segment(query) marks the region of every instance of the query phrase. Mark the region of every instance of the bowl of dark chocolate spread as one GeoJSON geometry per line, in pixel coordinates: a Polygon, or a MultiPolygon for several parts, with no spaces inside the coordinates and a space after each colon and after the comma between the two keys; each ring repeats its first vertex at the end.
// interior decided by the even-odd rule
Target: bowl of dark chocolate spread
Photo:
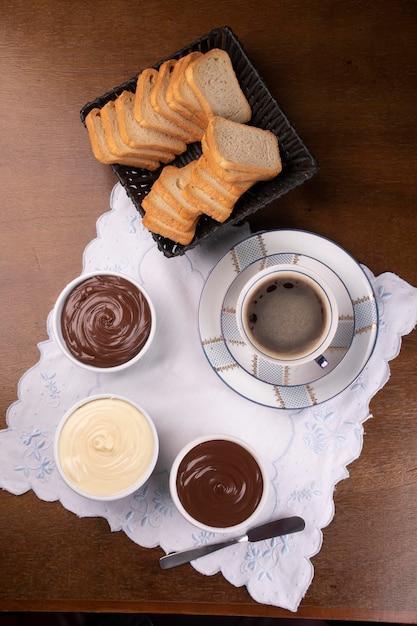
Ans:
{"type": "Polygon", "coordinates": [[[79,365],[94,371],[116,371],[129,366],[141,359],[147,351],[154,337],[156,320],[154,307],[146,291],[131,278],[117,273],[103,271],[81,275],[66,286],[59,296],[55,305],[53,315],[53,326],[55,337],[62,350],[71,360],[79,365]]]}
{"type": "Polygon", "coordinates": [[[249,445],[238,438],[226,435],[216,435],[196,439],[184,447],[175,459],[170,472],[170,492],[175,505],[184,518],[199,528],[212,532],[238,532],[250,526],[263,508],[267,495],[268,481],[266,471],[261,461],[249,445]]]}

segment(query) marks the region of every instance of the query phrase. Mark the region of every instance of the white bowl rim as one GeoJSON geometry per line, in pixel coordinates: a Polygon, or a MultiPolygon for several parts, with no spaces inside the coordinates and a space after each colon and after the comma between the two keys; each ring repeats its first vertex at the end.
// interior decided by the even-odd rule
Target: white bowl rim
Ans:
{"type": "Polygon", "coordinates": [[[63,353],[75,364],[85,369],[96,372],[112,373],[123,370],[141,360],[151,345],[154,339],[156,330],[156,312],[153,302],[146,289],[142,286],[133,278],[126,274],[119,272],[102,270],[98,270],[81,274],[68,283],[62,290],[56,299],[52,314],[52,326],[55,340],[63,353]],[[131,359],[121,364],[108,367],[98,367],[78,360],[69,350],[62,336],[61,323],[61,316],[62,308],[67,298],[73,289],[87,280],[96,276],[105,276],[107,275],[122,278],[129,282],[141,292],[147,301],[151,314],[151,327],[149,335],[142,349],[131,359]]]}
{"type": "Polygon", "coordinates": [[[110,393],[104,393],[85,397],[74,404],[64,413],[57,425],[54,437],[54,453],[55,463],[59,474],[67,486],[74,492],[91,500],[102,501],[115,501],[131,495],[146,483],[155,469],[159,454],[159,436],[154,422],[147,411],[137,403],[122,395],[110,393]],[[145,473],[141,476],[139,480],[130,487],[116,494],[107,496],[98,496],[85,491],[76,486],[68,477],[61,466],[58,450],[59,440],[63,426],[75,411],[82,406],[89,403],[101,399],[115,399],[123,401],[129,404],[139,411],[144,416],[150,427],[153,435],[154,443],[154,452],[150,463],[145,473]]]}
{"type": "Polygon", "coordinates": [[[268,496],[269,488],[269,480],[265,465],[260,456],[249,443],[239,437],[233,435],[222,433],[214,433],[216,434],[203,435],[196,438],[187,443],[179,452],[176,456],[171,467],[169,478],[169,487],[171,496],[178,511],[188,522],[197,527],[208,532],[225,534],[229,533],[238,534],[248,529],[264,508],[268,496]],[[263,492],[260,500],[256,508],[250,516],[244,521],[232,526],[220,527],[215,527],[207,525],[197,520],[188,513],[181,503],[178,496],[176,488],[176,480],[178,468],[184,456],[193,448],[202,443],[216,440],[226,440],[238,444],[251,454],[257,463],[261,471],[263,482],[263,492]]]}

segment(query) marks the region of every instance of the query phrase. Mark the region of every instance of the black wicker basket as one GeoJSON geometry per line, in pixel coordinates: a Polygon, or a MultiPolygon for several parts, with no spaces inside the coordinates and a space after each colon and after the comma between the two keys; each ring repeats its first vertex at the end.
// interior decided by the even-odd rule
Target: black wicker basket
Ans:
{"type": "MultiPolygon", "coordinates": [[[[257,183],[238,200],[229,219],[222,224],[204,215],[199,219],[194,240],[187,247],[157,235],[153,236],[159,248],[167,258],[183,254],[227,225],[239,223],[252,214],[310,178],[318,171],[318,164],[301,139],[249,60],[240,42],[229,27],[216,29],[168,57],[152,66],[157,69],[168,58],[180,58],[192,51],[205,52],[213,48],[223,48],[229,53],[236,75],[252,109],[251,125],[270,130],[278,136],[283,168],[282,172],[271,181],[257,183]]],[[[139,213],[143,216],[142,201],[153,185],[161,170],[152,171],[118,165],[111,166],[139,213]]],[[[90,110],[96,107],[101,108],[109,101],[115,99],[125,90],[136,91],[137,74],[136,76],[84,106],[80,113],[83,124],[90,110]]],[[[201,155],[201,147],[199,143],[188,144],[188,150],[177,157],[171,164],[182,167],[201,155]]]]}

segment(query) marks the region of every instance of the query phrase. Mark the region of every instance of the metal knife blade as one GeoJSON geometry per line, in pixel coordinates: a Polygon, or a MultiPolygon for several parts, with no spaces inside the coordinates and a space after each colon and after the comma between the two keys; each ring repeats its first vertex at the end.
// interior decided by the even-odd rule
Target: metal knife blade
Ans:
{"type": "Polygon", "coordinates": [[[301,531],[305,529],[305,522],[301,517],[294,516],[276,520],[262,525],[249,530],[246,535],[214,544],[202,546],[195,548],[171,553],[160,558],[159,562],[162,569],[169,569],[196,559],[216,551],[237,543],[247,541],[255,542],[301,531]]]}

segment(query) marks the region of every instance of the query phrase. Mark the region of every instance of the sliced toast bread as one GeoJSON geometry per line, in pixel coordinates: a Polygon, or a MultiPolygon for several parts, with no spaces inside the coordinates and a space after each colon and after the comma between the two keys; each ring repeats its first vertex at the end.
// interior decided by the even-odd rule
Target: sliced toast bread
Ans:
{"type": "Polygon", "coordinates": [[[166,100],[170,108],[193,120],[205,129],[208,119],[198,99],[186,80],[185,75],[185,71],[191,62],[202,56],[203,53],[195,51],[179,59],[173,69],[171,79],[166,92],[166,100]]]}
{"type": "Polygon", "coordinates": [[[155,214],[150,212],[144,215],[142,222],[145,227],[151,232],[171,240],[182,245],[186,245],[190,244],[194,237],[195,233],[195,228],[193,227],[188,230],[183,231],[167,224],[155,214]]]}
{"type": "Polygon", "coordinates": [[[171,165],[164,168],[154,185],[150,193],[156,188],[159,194],[171,205],[173,209],[177,211],[179,215],[190,218],[199,217],[202,212],[196,203],[189,203],[184,196],[184,190],[191,180],[192,173],[196,166],[197,162],[193,161],[181,168],[176,167],[171,165]]]}
{"type": "Polygon", "coordinates": [[[120,134],[120,130],[118,125],[114,101],[109,101],[100,109],[100,115],[103,125],[107,141],[110,149],[122,163],[127,158],[140,158],[158,161],[165,164],[171,162],[175,157],[174,153],[164,150],[160,150],[141,148],[132,148],[124,142],[120,134]]]}
{"type": "Polygon", "coordinates": [[[198,207],[201,212],[219,222],[224,222],[230,215],[234,205],[234,203],[230,203],[226,205],[221,202],[216,198],[214,193],[210,193],[203,189],[199,186],[191,182],[185,187],[183,194],[186,200],[191,204],[193,204],[198,207]]]}
{"type": "Polygon", "coordinates": [[[170,59],[163,63],[159,69],[155,85],[150,94],[151,104],[154,110],[160,115],[180,127],[186,134],[186,142],[200,141],[205,129],[205,125],[199,123],[199,119],[195,116],[189,113],[187,109],[172,109],[169,105],[167,99],[167,91],[172,81],[177,63],[177,59],[170,59]]]}
{"type": "MultiPolygon", "coordinates": [[[[280,174],[282,167],[277,138],[271,131],[245,124],[241,124],[216,116],[209,121],[202,143],[202,150],[210,164],[215,163],[229,173],[240,172],[242,180],[249,180],[252,176],[254,180],[269,180],[280,174]],[[245,178],[246,174],[250,178],[245,178]]],[[[238,176],[235,180],[239,180],[238,176]]]]}
{"type": "Polygon", "coordinates": [[[133,110],[135,94],[129,91],[123,91],[115,101],[115,106],[118,124],[121,136],[124,142],[132,147],[145,148],[151,148],[168,152],[171,152],[176,155],[186,151],[186,145],[184,141],[168,134],[160,131],[142,127],[134,117],[133,110]]]}
{"type": "Polygon", "coordinates": [[[192,173],[190,182],[194,185],[199,188],[226,208],[232,208],[240,196],[240,193],[232,193],[224,187],[218,178],[209,174],[200,166],[200,159],[196,162],[196,166],[192,173]]]}
{"type": "Polygon", "coordinates": [[[171,205],[159,192],[157,187],[152,189],[152,193],[148,194],[143,200],[142,204],[142,208],[148,213],[157,215],[158,219],[162,221],[166,224],[183,232],[187,231],[194,226],[199,216],[195,213],[191,215],[180,215],[171,205]]]}
{"type": "Polygon", "coordinates": [[[188,143],[196,140],[188,128],[184,128],[161,114],[154,108],[151,98],[157,82],[158,76],[158,71],[152,68],[146,68],[138,77],[133,110],[134,116],[136,120],[142,127],[155,130],[161,131],[188,143]]]}
{"type": "Polygon", "coordinates": [[[139,152],[136,155],[135,151],[127,151],[123,154],[113,152],[109,145],[105,131],[99,108],[94,108],[88,114],[85,119],[86,127],[89,135],[91,147],[94,155],[97,160],[104,164],[122,164],[133,167],[155,170],[161,165],[158,159],[146,156],[142,156],[139,152]]]}
{"type": "Polygon", "coordinates": [[[201,175],[202,179],[211,185],[218,188],[219,192],[230,194],[236,197],[240,197],[253,183],[253,180],[230,182],[224,178],[224,170],[221,168],[218,169],[218,175],[203,153],[202,155],[198,160],[198,170],[201,175]]]}
{"type": "Polygon", "coordinates": [[[197,222],[199,216],[194,214],[193,216],[185,217],[177,212],[158,192],[158,190],[153,187],[150,193],[146,196],[142,202],[142,207],[145,212],[142,222],[144,226],[152,232],[168,238],[178,243],[185,245],[189,244],[193,239],[197,222]]]}
{"type": "Polygon", "coordinates": [[[208,117],[215,115],[243,123],[248,122],[251,118],[251,108],[241,88],[235,73],[229,54],[224,50],[216,48],[210,50],[190,63],[185,70],[185,79],[194,93],[208,117]]]}

